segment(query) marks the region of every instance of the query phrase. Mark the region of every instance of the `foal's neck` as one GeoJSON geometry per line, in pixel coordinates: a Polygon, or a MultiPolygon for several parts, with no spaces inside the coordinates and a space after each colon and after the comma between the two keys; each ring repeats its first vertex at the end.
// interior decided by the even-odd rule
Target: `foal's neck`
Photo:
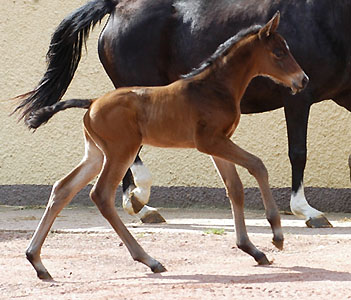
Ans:
{"type": "Polygon", "coordinates": [[[206,76],[208,80],[214,80],[221,84],[222,88],[227,89],[238,106],[242,97],[248,85],[253,78],[259,74],[258,66],[254,56],[255,48],[253,44],[256,42],[256,35],[246,38],[242,41],[239,41],[229,52],[225,57],[221,58],[221,61],[212,68],[206,76]]]}

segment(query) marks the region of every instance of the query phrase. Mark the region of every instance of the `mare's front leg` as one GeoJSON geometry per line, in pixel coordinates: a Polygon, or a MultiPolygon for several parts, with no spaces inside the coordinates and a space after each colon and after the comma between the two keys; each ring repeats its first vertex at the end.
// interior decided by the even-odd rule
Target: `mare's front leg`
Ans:
{"type": "Polygon", "coordinates": [[[234,219],[235,224],[236,236],[236,243],[239,249],[240,249],[252,256],[261,265],[271,264],[270,263],[265,254],[257,249],[251,242],[249,239],[246,228],[244,214],[244,191],[241,180],[238,175],[234,164],[216,157],[212,157],[214,163],[226,187],[227,195],[231,202],[232,211],[234,219]]]}
{"type": "Polygon", "coordinates": [[[105,161],[102,172],[100,174],[98,179],[91,192],[91,198],[97,206],[102,214],[108,221],[124,243],[125,244],[134,260],[141,262],[149,267],[155,273],[163,272],[166,271],[162,264],[147,254],[134,238],[118,216],[115,206],[115,193],[118,185],[137,153],[138,147],[128,146],[125,139],[122,139],[126,144],[116,143],[114,144],[110,142],[104,144],[105,161]]]}
{"type": "Polygon", "coordinates": [[[162,216],[157,210],[158,209],[145,205],[148,203],[150,195],[152,181],[151,175],[149,171],[142,162],[138,154],[135,160],[131,167],[127,171],[123,179],[122,184],[123,196],[123,200],[122,204],[124,209],[127,213],[131,215],[135,215],[144,223],[162,223],[166,221],[162,216]]]}
{"type": "Polygon", "coordinates": [[[103,155],[88,135],[86,135],[85,146],[85,155],[80,164],[65,177],[54,184],[46,209],[38,226],[26,251],[27,258],[36,271],[39,278],[48,280],[53,279],[42,263],[40,256],[42,246],[53,223],[59,213],[83,187],[87,185],[101,170],[103,159],[103,155]]]}
{"type": "Polygon", "coordinates": [[[289,156],[292,168],[292,191],[290,203],[291,210],[295,216],[305,219],[307,227],[314,227],[318,228],[323,227],[333,227],[323,213],[310,206],[305,197],[303,181],[304,171],[306,163],[307,147],[306,143],[307,137],[307,127],[310,108],[310,104],[307,102],[306,95],[295,95],[292,99],[288,98],[284,105],[288,134],[289,156]]]}

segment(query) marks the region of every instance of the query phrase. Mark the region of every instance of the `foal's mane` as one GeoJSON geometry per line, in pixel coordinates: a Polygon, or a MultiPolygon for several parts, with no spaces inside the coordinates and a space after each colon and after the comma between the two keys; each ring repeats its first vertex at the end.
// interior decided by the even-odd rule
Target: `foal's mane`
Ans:
{"type": "Polygon", "coordinates": [[[235,35],[230,38],[222,44],[218,46],[216,50],[209,58],[202,62],[198,68],[195,68],[187,74],[181,76],[181,78],[186,79],[192,78],[211,66],[212,65],[220,58],[227,55],[232,47],[240,41],[250,35],[258,33],[258,31],[263,27],[260,25],[253,25],[249,27],[240,31],[235,35]]]}

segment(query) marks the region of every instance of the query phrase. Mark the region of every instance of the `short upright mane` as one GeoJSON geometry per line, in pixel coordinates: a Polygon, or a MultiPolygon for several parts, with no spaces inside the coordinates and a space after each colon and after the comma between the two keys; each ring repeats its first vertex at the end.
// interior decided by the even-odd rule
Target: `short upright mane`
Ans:
{"type": "Polygon", "coordinates": [[[249,35],[255,34],[263,27],[260,25],[254,25],[252,26],[247,28],[240,31],[235,35],[230,38],[218,47],[216,51],[207,59],[203,62],[201,63],[199,67],[194,69],[190,72],[187,74],[181,76],[181,78],[186,79],[188,79],[200,73],[212,65],[217,59],[223,57],[221,56],[227,55],[229,50],[237,43],[241,40],[249,35]]]}

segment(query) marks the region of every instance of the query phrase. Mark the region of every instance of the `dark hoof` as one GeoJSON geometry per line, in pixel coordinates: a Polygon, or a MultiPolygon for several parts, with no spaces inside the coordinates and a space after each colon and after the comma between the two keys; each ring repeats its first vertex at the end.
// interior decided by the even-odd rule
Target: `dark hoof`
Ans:
{"type": "Polygon", "coordinates": [[[308,220],[306,222],[307,227],[312,228],[330,228],[334,227],[332,225],[325,216],[322,215],[314,218],[311,218],[308,220]]]}
{"type": "Polygon", "coordinates": [[[42,271],[38,271],[37,274],[38,278],[44,281],[53,281],[53,279],[50,274],[46,271],[47,272],[42,271]]]}
{"type": "Polygon", "coordinates": [[[166,272],[167,270],[161,263],[157,262],[157,264],[155,264],[155,265],[151,267],[152,272],[155,273],[159,273],[166,272]]]}
{"type": "Polygon", "coordinates": [[[146,215],[140,219],[142,223],[154,224],[157,223],[163,223],[167,221],[162,217],[158,211],[154,210],[152,211],[151,211],[146,215]]]}
{"type": "Polygon", "coordinates": [[[264,266],[271,265],[273,262],[269,260],[268,259],[266,256],[265,257],[261,259],[258,261],[257,261],[259,266],[264,266]]]}
{"type": "Polygon", "coordinates": [[[269,261],[264,253],[260,253],[259,257],[255,258],[256,262],[257,260],[258,265],[271,265],[272,263],[272,261],[269,261]]]}
{"type": "Polygon", "coordinates": [[[280,250],[283,250],[284,240],[282,239],[275,239],[273,238],[272,242],[274,246],[280,250]]]}

